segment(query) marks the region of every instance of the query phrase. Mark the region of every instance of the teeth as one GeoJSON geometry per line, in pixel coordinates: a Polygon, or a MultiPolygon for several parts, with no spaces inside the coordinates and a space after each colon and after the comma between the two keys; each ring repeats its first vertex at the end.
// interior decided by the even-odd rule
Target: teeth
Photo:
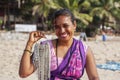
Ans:
{"type": "Polygon", "coordinates": [[[66,34],[62,34],[61,37],[66,37],[68,35],[66,34]]]}

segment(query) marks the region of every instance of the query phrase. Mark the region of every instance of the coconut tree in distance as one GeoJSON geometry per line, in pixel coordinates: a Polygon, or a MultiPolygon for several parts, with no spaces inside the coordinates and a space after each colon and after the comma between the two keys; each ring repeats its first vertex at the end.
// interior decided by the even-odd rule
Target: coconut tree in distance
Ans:
{"type": "Polygon", "coordinates": [[[80,22],[86,25],[90,24],[88,23],[92,21],[92,17],[88,14],[86,13],[82,13],[79,8],[80,8],[79,1],[80,0],[61,0],[63,1],[59,0],[39,0],[41,1],[37,0],[35,1],[39,1],[39,3],[34,6],[33,9],[33,14],[34,16],[36,12],[40,14],[41,15],[43,15],[40,17],[44,17],[43,20],[42,19],[42,24],[45,24],[45,20],[44,19],[46,19],[48,14],[52,11],[49,10],[55,10],[63,8],[67,8],[71,10],[75,16],[76,18],[76,19],[80,20],[80,22]]]}
{"type": "Polygon", "coordinates": [[[88,32],[89,35],[88,36],[93,36],[93,33],[95,36],[98,27],[96,27],[101,25],[104,30],[104,26],[107,26],[105,25],[115,27],[115,20],[117,16],[117,19],[119,15],[118,14],[119,10],[117,10],[117,7],[116,9],[114,3],[117,2],[117,3],[120,2],[119,0],[80,0],[79,4],[80,2],[80,6],[79,8],[82,13],[85,13],[91,16],[92,16],[92,22],[90,22],[87,28],[88,28],[90,29],[85,32],[88,32]],[[91,34],[92,32],[92,35],[91,34]]]}
{"type": "Polygon", "coordinates": [[[104,28],[104,27],[107,23],[109,26],[110,23],[114,23],[115,21],[115,16],[113,14],[113,10],[117,11],[114,5],[115,1],[116,0],[90,0],[91,6],[92,8],[90,14],[91,15],[95,17],[99,18],[99,24],[101,24],[103,30],[104,28]]]}
{"type": "Polygon", "coordinates": [[[58,9],[62,8],[66,8],[70,9],[73,13],[75,15],[76,19],[80,20],[83,24],[88,25],[90,21],[91,22],[92,21],[92,17],[88,14],[86,13],[82,13],[79,8],[81,7],[79,3],[81,1],[77,0],[61,0],[63,1],[59,0],[51,0],[52,2],[51,6],[52,5],[58,6],[56,7],[53,6],[52,8],[58,9]]]}
{"type": "Polygon", "coordinates": [[[115,27],[117,31],[120,30],[120,22],[119,24],[120,20],[120,14],[119,16],[120,10],[120,0],[115,0],[116,2],[114,4],[115,6],[111,11],[116,20],[116,27],[115,27]]]}
{"type": "Polygon", "coordinates": [[[43,28],[41,29],[46,29],[46,23],[47,19],[46,21],[47,17],[48,13],[49,13],[50,9],[51,8],[49,4],[50,0],[25,0],[23,5],[21,7],[21,11],[22,15],[21,15],[24,20],[27,20],[24,22],[32,23],[36,24],[39,23],[40,20],[40,26],[43,28]]]}
{"type": "Polygon", "coordinates": [[[99,23],[97,24],[101,24],[103,27],[111,21],[108,20],[113,19],[113,22],[115,17],[114,15],[116,15],[115,13],[116,9],[114,9],[114,4],[116,1],[120,1],[118,0],[39,0],[41,1],[37,0],[33,0],[38,2],[37,3],[37,4],[34,6],[33,11],[34,16],[37,11],[41,16],[42,17],[43,17],[42,21],[43,27],[46,22],[44,19],[47,19],[47,16],[51,11],[52,8],[54,10],[62,8],[67,8],[71,10],[75,16],[82,24],[87,25],[94,23],[95,24],[96,22],[96,25],[98,21],[99,23]],[[113,16],[113,12],[114,10],[114,14],[113,16]]]}
{"type": "Polygon", "coordinates": [[[3,24],[4,28],[7,28],[5,29],[10,30],[10,19],[11,9],[14,9],[15,8],[17,4],[16,5],[17,1],[18,0],[0,0],[0,4],[1,12],[3,8],[4,13],[3,11],[4,15],[3,20],[3,24]]]}

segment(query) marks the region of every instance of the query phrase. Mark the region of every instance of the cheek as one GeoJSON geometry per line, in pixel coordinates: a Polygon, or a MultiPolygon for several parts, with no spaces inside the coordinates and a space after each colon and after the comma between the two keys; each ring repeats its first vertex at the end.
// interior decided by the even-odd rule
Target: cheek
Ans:
{"type": "Polygon", "coordinates": [[[75,30],[73,28],[71,31],[71,36],[75,36],[74,35],[75,30]]]}
{"type": "Polygon", "coordinates": [[[59,34],[59,31],[55,31],[55,33],[58,37],[59,34]]]}
{"type": "Polygon", "coordinates": [[[69,31],[70,32],[73,34],[75,30],[74,28],[70,28],[69,31]]]}

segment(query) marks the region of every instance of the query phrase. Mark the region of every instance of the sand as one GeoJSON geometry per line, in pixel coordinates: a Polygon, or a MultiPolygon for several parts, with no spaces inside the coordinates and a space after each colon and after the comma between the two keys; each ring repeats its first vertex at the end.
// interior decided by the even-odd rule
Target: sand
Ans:
{"type": "MultiPolygon", "coordinates": [[[[37,76],[36,72],[28,77],[26,78],[20,78],[18,74],[19,66],[21,57],[27,41],[28,39],[28,34],[24,33],[18,33],[4,32],[0,32],[0,80],[38,80],[37,77],[37,76]]],[[[103,64],[107,62],[107,61],[111,61],[120,62],[120,37],[113,37],[112,39],[104,42],[103,41],[99,39],[98,41],[91,41],[83,42],[86,44],[91,47],[92,50],[96,61],[96,64],[103,64]]],[[[100,79],[101,80],[119,80],[120,76],[120,71],[116,70],[118,71],[106,70],[97,68],[100,79]]],[[[87,77],[86,72],[82,78],[82,80],[88,80],[87,77]]],[[[76,36],[77,38],[79,37],[77,36],[76,36]]]]}

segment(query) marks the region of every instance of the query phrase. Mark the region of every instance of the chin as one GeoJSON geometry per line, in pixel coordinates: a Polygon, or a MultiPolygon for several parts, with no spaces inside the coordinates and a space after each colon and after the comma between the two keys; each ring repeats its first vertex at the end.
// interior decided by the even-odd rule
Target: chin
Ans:
{"type": "Polygon", "coordinates": [[[69,41],[71,39],[69,38],[58,38],[62,41],[69,41]]]}

